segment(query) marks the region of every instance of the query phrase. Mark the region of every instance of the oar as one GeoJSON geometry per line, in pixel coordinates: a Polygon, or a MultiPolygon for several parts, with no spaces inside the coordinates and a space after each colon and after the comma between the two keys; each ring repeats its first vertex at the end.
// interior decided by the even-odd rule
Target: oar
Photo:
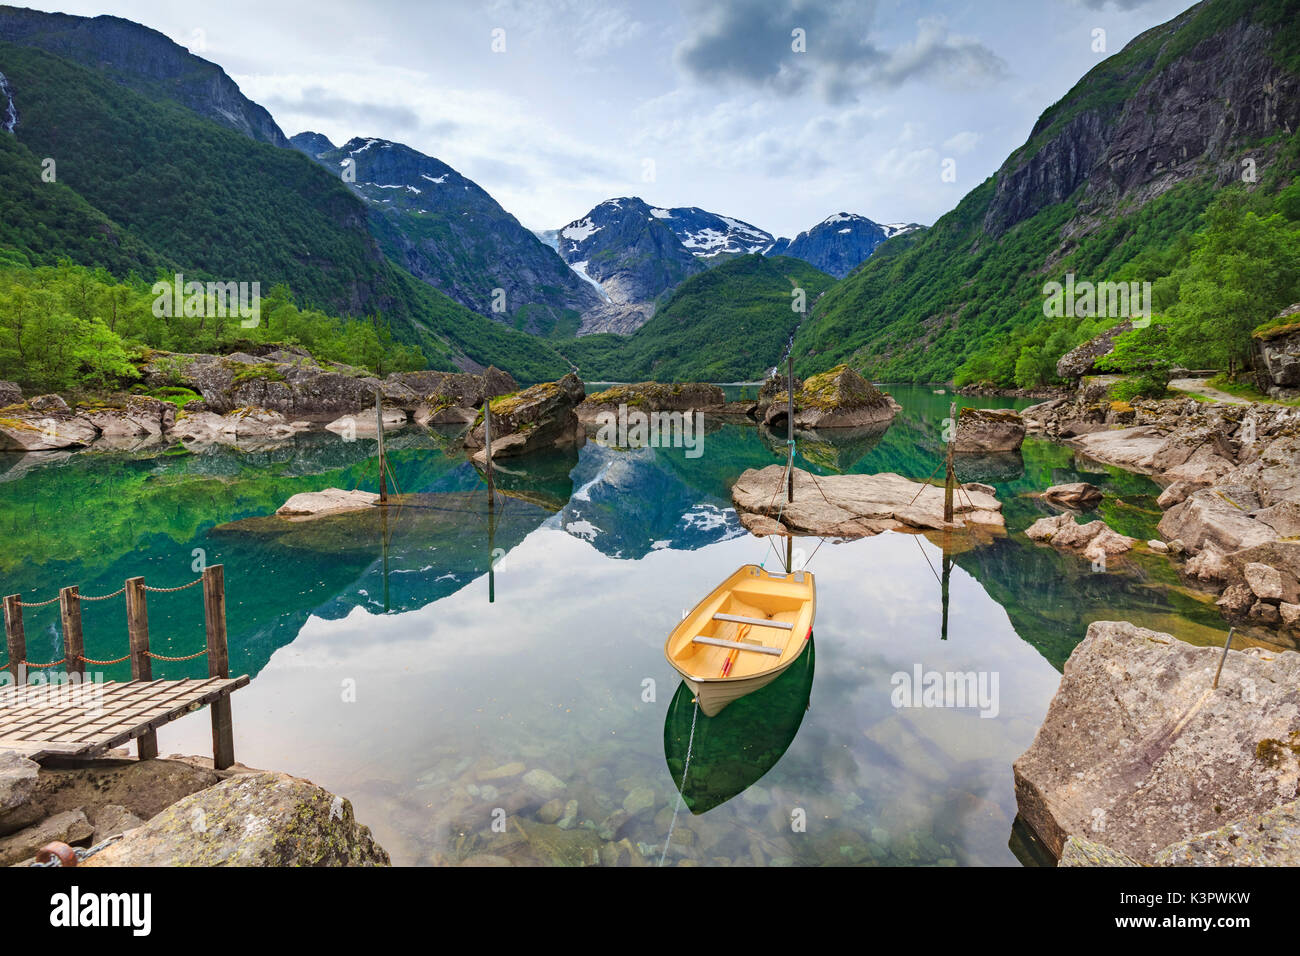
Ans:
{"type": "MultiPolygon", "coordinates": [[[[738,648],[730,651],[722,669],[721,676],[724,677],[728,676],[731,669],[740,652],[738,648]]],[[[735,639],[739,643],[752,627],[748,624],[743,624],[737,631],[735,639]]]]}

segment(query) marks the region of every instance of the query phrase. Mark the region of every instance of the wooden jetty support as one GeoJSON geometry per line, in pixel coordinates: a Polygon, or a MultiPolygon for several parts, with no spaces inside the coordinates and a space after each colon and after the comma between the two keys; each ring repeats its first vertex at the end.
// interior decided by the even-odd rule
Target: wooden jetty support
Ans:
{"type": "Polygon", "coordinates": [[[120,591],[98,598],[83,597],[76,586],[62,588],[59,598],[65,657],[45,664],[27,661],[22,608],[49,605],[56,599],[32,604],[13,594],[3,598],[10,681],[0,688],[0,751],[13,750],[34,759],[50,756],[97,756],[134,738],[140,760],[157,757],[156,728],[207,705],[211,708],[214,767],[224,770],[234,764],[233,735],[230,694],[249,683],[249,676],[229,677],[223,565],[206,567],[200,578],[179,588],[150,588],[143,577],[129,578],[120,591]],[[203,651],[183,657],[171,657],[150,651],[146,592],[179,592],[202,583],[204,597],[206,641],[203,651]],[[81,620],[81,602],[112,599],[125,593],[129,642],[128,654],[110,661],[85,657],[81,620]],[[208,679],[153,680],[152,660],[184,661],[207,655],[208,679]],[[130,660],[132,680],[126,682],[86,680],[85,664],[108,666],[130,660]],[[28,669],[43,670],[66,665],[64,679],[29,683],[28,669]]]}

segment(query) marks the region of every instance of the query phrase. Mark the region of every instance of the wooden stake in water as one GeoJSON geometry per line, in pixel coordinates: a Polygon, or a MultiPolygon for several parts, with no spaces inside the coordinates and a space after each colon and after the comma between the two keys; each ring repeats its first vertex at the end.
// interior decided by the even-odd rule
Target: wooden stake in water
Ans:
{"type": "Polygon", "coordinates": [[[788,476],[787,499],[788,504],[793,501],[793,470],[794,436],[793,359],[792,354],[788,356],[787,379],[788,410],[787,419],[788,476]]]}
{"type": "Polygon", "coordinates": [[[495,501],[491,438],[491,419],[490,398],[485,398],[484,407],[485,459],[486,476],[489,498],[489,509],[494,511],[495,501]]]}
{"type": "Polygon", "coordinates": [[[381,391],[376,391],[376,408],[379,464],[379,486],[380,504],[387,504],[386,468],[381,391]]]}
{"type": "Polygon", "coordinates": [[[953,431],[948,443],[946,460],[944,519],[945,523],[952,524],[954,517],[954,496],[955,474],[953,459],[953,447],[956,435],[957,414],[956,403],[952,402],[950,406],[950,420],[952,424],[953,431]]]}

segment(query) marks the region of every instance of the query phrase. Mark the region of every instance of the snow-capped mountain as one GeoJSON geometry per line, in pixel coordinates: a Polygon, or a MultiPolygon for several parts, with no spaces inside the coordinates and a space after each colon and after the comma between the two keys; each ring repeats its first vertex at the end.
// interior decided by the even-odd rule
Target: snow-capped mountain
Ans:
{"type": "Polygon", "coordinates": [[[545,333],[558,321],[600,305],[604,294],[570,270],[556,253],[522,225],[478,185],[439,160],[399,143],[371,137],[356,137],[338,149],[323,135],[306,131],[291,138],[293,146],[339,176],[347,169],[351,186],[371,207],[370,228],[386,254],[418,277],[474,311],[509,324],[522,309],[526,331],[545,333]]]}
{"type": "Polygon", "coordinates": [[[812,228],[801,233],[795,239],[779,238],[763,251],[766,256],[784,255],[799,258],[838,278],[844,277],[872,254],[876,247],[887,239],[913,231],[922,227],[914,223],[897,223],[882,225],[861,215],[839,212],[827,218],[812,228]]]}
{"type": "Polygon", "coordinates": [[[650,213],[665,223],[692,254],[704,259],[712,259],[763,252],[775,239],[771,234],[746,222],[695,207],[681,207],[668,209],[652,207],[650,213]]]}
{"type": "Polygon", "coordinates": [[[656,215],[656,209],[637,197],[623,197],[602,202],[581,218],[557,230],[558,252],[578,276],[600,289],[607,301],[583,317],[582,331],[632,331],[653,314],[655,300],[689,276],[705,270],[708,266],[685,246],[664,216],[656,215]]]}

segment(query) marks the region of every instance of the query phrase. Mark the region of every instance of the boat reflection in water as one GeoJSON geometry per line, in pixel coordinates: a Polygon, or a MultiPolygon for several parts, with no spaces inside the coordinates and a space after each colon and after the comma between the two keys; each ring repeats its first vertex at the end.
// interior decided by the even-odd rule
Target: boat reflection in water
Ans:
{"type": "Polygon", "coordinates": [[[771,683],[731,703],[715,717],[696,719],[693,693],[685,682],[681,683],[669,706],[664,725],[665,758],[672,777],[690,811],[698,816],[720,805],[752,786],[780,760],[795,738],[809,704],[815,664],[814,638],[799,657],[771,683]],[[691,751],[685,786],[682,778],[689,744],[691,751]],[[695,726],[693,743],[690,738],[693,719],[695,726]]]}

